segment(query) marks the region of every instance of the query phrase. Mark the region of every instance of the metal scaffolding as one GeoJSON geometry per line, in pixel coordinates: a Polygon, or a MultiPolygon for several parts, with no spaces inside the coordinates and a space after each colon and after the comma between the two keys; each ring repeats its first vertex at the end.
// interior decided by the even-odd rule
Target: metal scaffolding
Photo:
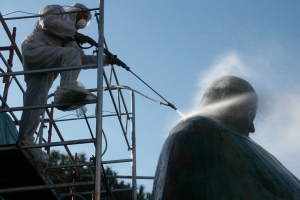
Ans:
{"type": "MultiPolygon", "coordinates": [[[[40,128],[47,124],[49,128],[47,139],[44,135],[42,127],[36,134],[39,138],[38,144],[29,145],[25,145],[18,149],[15,145],[5,145],[0,146],[0,152],[19,152],[22,156],[29,157],[25,149],[46,147],[48,155],[50,151],[50,146],[63,146],[72,161],[73,164],[69,165],[51,166],[46,169],[46,174],[39,174],[38,176],[45,181],[45,184],[18,187],[0,188],[0,194],[15,193],[27,191],[50,190],[59,200],[65,196],[81,197],[82,193],[76,193],[76,187],[94,185],[94,191],[83,193],[92,195],[94,200],[100,200],[101,193],[110,191],[101,191],[101,178],[103,175],[103,164],[109,164],[127,162],[132,162],[132,174],[127,176],[114,176],[117,178],[128,178],[132,179],[132,196],[134,200],[137,200],[137,179],[154,179],[150,176],[136,176],[136,169],[135,112],[135,90],[129,87],[120,85],[113,65],[108,72],[103,69],[103,56],[98,56],[98,65],[94,64],[68,67],[60,67],[48,69],[12,72],[12,62],[15,51],[22,64],[22,57],[19,48],[15,42],[16,28],[13,29],[13,33],[11,33],[6,24],[5,20],[21,19],[29,17],[7,18],[3,18],[0,12],[0,20],[9,39],[11,44],[9,47],[0,47],[2,51],[6,50],[10,51],[9,62],[6,62],[0,51],[1,58],[7,70],[1,69],[0,77],[4,78],[4,93],[0,97],[2,104],[1,112],[9,113],[17,126],[20,122],[13,112],[28,109],[35,109],[46,108],[45,114],[41,120],[40,128]],[[96,104],[96,112],[95,117],[87,117],[71,118],[60,120],[54,120],[54,107],[61,106],[70,105],[70,103],[62,103],[58,104],[52,103],[45,105],[10,107],[7,99],[9,87],[14,80],[24,95],[25,91],[16,76],[18,76],[30,73],[40,73],[44,72],[70,70],[73,69],[97,69],[97,87],[89,90],[97,94],[97,99],[72,104],[96,104]],[[131,152],[131,158],[127,159],[113,160],[102,161],[102,140],[104,131],[102,124],[102,119],[106,117],[116,117],[125,140],[127,147],[131,152]],[[86,120],[89,127],[88,119],[95,118],[96,123],[96,136],[87,139],[73,140],[65,141],[57,123],[68,121],[86,120]],[[47,175],[54,174],[60,170],[76,170],[83,166],[87,167],[94,166],[95,170],[95,174],[80,174],[84,177],[92,177],[93,181],[52,184],[47,180],[47,175]],[[95,143],[95,158],[87,163],[77,163],[77,157],[72,154],[69,148],[70,145],[84,144],[85,143],[95,143]],[[103,96],[105,92],[109,96],[114,108],[115,114],[103,115],[103,96]],[[54,189],[63,187],[71,188],[71,194],[57,194],[54,189]],[[60,139],[60,142],[51,142],[51,137],[53,129],[60,139]],[[130,100],[126,101],[123,91],[129,91],[130,100]],[[104,87],[103,82],[106,84],[104,87]]],[[[99,8],[90,10],[98,10],[98,25],[99,37],[98,42],[99,46],[97,47],[98,55],[103,55],[104,49],[104,0],[100,0],[99,8]]],[[[49,99],[54,95],[50,94],[49,99]]],[[[37,15],[31,17],[40,17],[37,15]]],[[[123,191],[119,189],[114,191],[123,191]]],[[[112,177],[108,175],[106,178],[112,177]]]]}

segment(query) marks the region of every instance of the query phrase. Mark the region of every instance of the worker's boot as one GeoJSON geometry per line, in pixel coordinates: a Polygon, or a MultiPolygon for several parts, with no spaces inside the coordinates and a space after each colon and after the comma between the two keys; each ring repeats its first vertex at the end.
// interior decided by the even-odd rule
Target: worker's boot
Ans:
{"type": "Polygon", "coordinates": [[[32,157],[34,162],[36,166],[37,171],[40,172],[44,170],[47,166],[49,161],[49,155],[41,149],[39,148],[36,148],[32,149],[28,149],[28,151],[32,157]]]}
{"type": "MultiPolygon", "coordinates": [[[[55,90],[54,99],[54,103],[68,103],[83,102],[81,101],[96,99],[96,96],[84,88],[79,82],[75,81],[75,82],[66,83],[62,86],[58,86],[56,92],[55,90]]],[[[57,106],[56,108],[60,110],[66,111],[75,110],[85,105],[75,105],[69,104],[71,105],[61,106],[57,106]]]]}
{"type": "MultiPolygon", "coordinates": [[[[35,166],[38,172],[40,172],[44,170],[47,166],[49,161],[49,155],[40,148],[35,148],[31,149],[27,149],[27,151],[29,154],[31,158],[31,160],[35,166]]],[[[17,146],[20,147],[24,145],[30,145],[34,144],[34,137],[32,136],[24,136],[21,140],[17,142],[17,146]]]]}

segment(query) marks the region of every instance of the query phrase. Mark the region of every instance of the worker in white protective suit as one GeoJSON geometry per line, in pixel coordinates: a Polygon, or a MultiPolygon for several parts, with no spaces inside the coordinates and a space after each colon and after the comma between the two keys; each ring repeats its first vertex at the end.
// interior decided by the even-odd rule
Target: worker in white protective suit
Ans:
{"type": "MultiPolygon", "coordinates": [[[[83,29],[90,23],[91,15],[86,6],[76,3],[64,11],[63,6],[55,5],[48,5],[42,8],[39,14],[45,14],[45,16],[41,16],[35,26],[32,34],[26,37],[22,43],[23,66],[25,71],[30,70],[52,68],[74,66],[97,63],[98,59],[95,55],[85,55],[82,49],[73,41],[66,43],[62,47],[62,43],[69,38],[73,38],[82,44],[87,42],[87,38],[83,35],[77,32],[78,29],[83,29]],[[66,14],[60,14],[58,13],[70,12],[66,14]]],[[[24,106],[45,105],[47,102],[48,92],[59,73],[61,78],[58,90],[67,90],[72,87],[72,91],[80,91],[76,94],[83,94],[88,91],[83,88],[78,86],[77,79],[81,70],[69,70],[71,71],[52,72],[29,74],[25,74],[25,80],[27,87],[24,99],[24,106]]],[[[33,136],[38,126],[40,120],[40,116],[44,113],[45,109],[34,109],[32,110],[24,110],[22,114],[20,125],[18,141],[19,146],[26,144],[33,144],[35,140],[33,136]]],[[[28,150],[37,166],[43,168],[47,166],[49,155],[38,148],[28,150]]],[[[113,64],[117,64],[118,60],[114,58],[109,58],[104,55],[104,65],[113,64]]],[[[84,98],[78,98],[79,102],[85,100],[84,98]]]]}

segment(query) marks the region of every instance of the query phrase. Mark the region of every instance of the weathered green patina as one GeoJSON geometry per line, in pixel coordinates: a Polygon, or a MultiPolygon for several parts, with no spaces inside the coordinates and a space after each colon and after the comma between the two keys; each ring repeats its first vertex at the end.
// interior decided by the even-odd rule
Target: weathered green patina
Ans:
{"type": "Polygon", "coordinates": [[[230,129],[207,117],[198,116],[179,123],[172,131],[164,145],[159,160],[155,177],[153,192],[155,200],[161,199],[165,200],[174,199],[217,199],[232,200],[251,199],[255,200],[264,199],[300,199],[300,181],[282,165],[277,159],[247,136],[241,134],[232,129],[230,129]]]}

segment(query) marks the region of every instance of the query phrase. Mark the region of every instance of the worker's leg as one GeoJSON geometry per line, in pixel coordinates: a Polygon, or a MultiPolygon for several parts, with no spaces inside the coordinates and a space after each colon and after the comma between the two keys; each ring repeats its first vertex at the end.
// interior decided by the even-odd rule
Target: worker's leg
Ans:
{"type": "MultiPolygon", "coordinates": [[[[81,65],[81,61],[80,52],[74,48],[52,47],[47,48],[38,48],[40,56],[32,57],[32,60],[29,60],[31,57],[27,56],[27,65],[32,69],[52,68],[61,66],[63,67],[81,65]]],[[[24,77],[27,83],[27,88],[24,100],[24,106],[42,105],[47,103],[47,98],[49,90],[51,87],[53,82],[57,76],[57,73],[53,72],[47,72],[42,74],[36,75],[29,75],[24,77]]],[[[20,128],[19,133],[19,141],[24,140],[26,144],[33,143],[33,135],[37,128],[39,123],[40,117],[46,109],[35,109],[33,110],[24,110],[22,115],[20,128]]],[[[70,82],[74,82],[77,80],[80,70],[61,71],[61,85],[70,82]]],[[[33,56],[33,53],[29,54],[33,56]]]]}
{"type": "MultiPolygon", "coordinates": [[[[76,49],[72,48],[68,48],[68,51],[65,51],[65,55],[66,56],[62,57],[62,67],[73,66],[77,66],[82,65],[82,62],[80,52],[76,49]]],[[[81,70],[80,69],[76,70],[64,71],[60,73],[61,77],[60,85],[62,86],[63,85],[67,83],[72,83],[76,81],[78,77],[81,70]]]]}
{"type": "MultiPolygon", "coordinates": [[[[54,68],[62,67],[77,66],[82,65],[81,54],[76,48],[67,47],[63,47],[55,46],[57,47],[45,46],[41,46],[43,47],[33,49],[27,52],[23,52],[24,62],[24,69],[27,70],[39,69],[54,68]]],[[[61,71],[61,85],[62,85],[68,82],[72,82],[76,81],[80,72],[80,70],[61,71]]]]}
{"type": "MultiPolygon", "coordinates": [[[[25,60],[25,64],[28,70],[34,69],[53,68],[62,66],[65,67],[70,66],[81,65],[81,59],[80,52],[76,49],[72,48],[54,47],[42,47],[34,50],[30,52],[24,53],[25,60]]],[[[42,74],[26,75],[25,78],[27,84],[27,88],[24,100],[24,106],[42,105],[47,103],[47,98],[49,90],[58,73],[54,72],[47,72],[42,74]]],[[[26,144],[33,143],[33,135],[37,128],[39,123],[40,117],[43,113],[45,109],[36,109],[32,110],[24,110],[22,115],[19,133],[19,141],[23,140],[26,144]]],[[[78,77],[80,70],[71,70],[67,71],[61,72],[61,85],[70,82],[75,82],[78,77]]]]}
{"type": "MultiPolygon", "coordinates": [[[[54,102],[57,103],[64,103],[69,102],[67,103],[76,102],[80,102],[87,99],[93,99],[95,98],[92,93],[91,93],[85,89],[81,83],[77,82],[77,79],[79,75],[80,71],[81,70],[72,70],[68,71],[63,71],[60,73],[61,77],[60,85],[57,89],[54,96],[54,102]]],[[[67,56],[63,58],[62,63],[63,61],[63,66],[78,66],[82,65],[81,55],[79,51],[76,49],[71,49],[74,51],[69,51],[67,56]]],[[[60,110],[67,111],[80,109],[85,105],[70,105],[72,104],[65,106],[61,106],[55,107],[60,110]]],[[[79,112],[84,114],[83,110],[79,112]]]]}
{"type": "MultiPolygon", "coordinates": [[[[26,92],[24,98],[24,106],[28,106],[43,105],[47,104],[48,92],[51,87],[53,82],[58,74],[53,72],[49,73],[40,74],[36,76],[30,78],[27,82],[27,87],[26,92]]],[[[40,120],[40,116],[44,113],[45,109],[33,109],[31,110],[24,110],[21,117],[18,141],[25,144],[33,144],[33,136],[38,126],[40,120]]]]}
{"type": "MultiPolygon", "coordinates": [[[[81,60],[81,56],[79,51],[73,48],[51,47],[42,47],[33,50],[30,52],[23,52],[25,58],[24,68],[27,70],[35,69],[52,68],[63,66],[64,67],[78,65],[82,64],[81,60]]],[[[24,106],[28,106],[43,105],[47,104],[47,99],[49,90],[52,86],[53,82],[58,75],[58,72],[47,72],[40,74],[31,74],[25,75],[25,80],[27,84],[27,88],[26,93],[24,99],[24,106]]],[[[19,145],[26,144],[31,144],[35,141],[33,136],[39,124],[40,120],[40,116],[44,113],[45,109],[34,109],[32,110],[24,110],[22,114],[20,125],[18,141],[19,145]]],[[[75,82],[78,77],[80,70],[71,70],[67,71],[61,72],[62,79],[61,84],[64,84],[70,82],[75,82]]],[[[40,149],[28,149],[32,156],[35,162],[42,165],[47,164],[48,160],[43,158],[45,158],[45,153],[40,149]]]]}
{"type": "MultiPolygon", "coordinates": [[[[48,92],[51,87],[53,82],[58,75],[58,73],[49,72],[51,73],[47,73],[40,75],[38,75],[27,80],[27,87],[24,99],[24,106],[28,106],[43,105],[47,104],[48,92]]],[[[45,109],[33,109],[31,110],[24,110],[21,117],[19,133],[18,140],[18,145],[34,144],[34,134],[40,122],[40,116],[44,113],[45,109]]],[[[49,158],[48,154],[47,154],[40,148],[35,148],[33,149],[28,149],[28,151],[31,155],[35,163],[38,170],[39,171],[43,169],[47,166],[49,158]]]]}

